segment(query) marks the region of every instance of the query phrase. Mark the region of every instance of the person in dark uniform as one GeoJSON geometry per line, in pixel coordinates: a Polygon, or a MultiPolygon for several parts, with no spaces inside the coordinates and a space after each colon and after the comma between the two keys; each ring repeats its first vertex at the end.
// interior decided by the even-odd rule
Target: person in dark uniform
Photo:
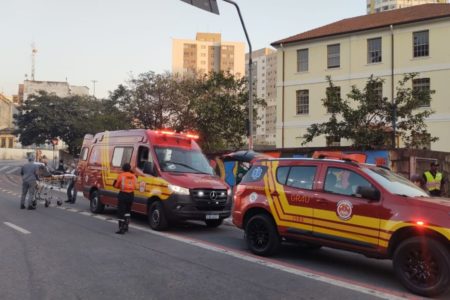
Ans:
{"type": "Polygon", "coordinates": [[[119,230],[115,233],[119,234],[123,234],[128,231],[128,227],[129,223],[132,204],[134,200],[134,192],[136,184],[136,177],[131,171],[131,167],[129,163],[125,163],[122,167],[123,172],[119,174],[117,179],[114,183],[114,187],[119,189],[118,200],[118,220],[119,230]]]}

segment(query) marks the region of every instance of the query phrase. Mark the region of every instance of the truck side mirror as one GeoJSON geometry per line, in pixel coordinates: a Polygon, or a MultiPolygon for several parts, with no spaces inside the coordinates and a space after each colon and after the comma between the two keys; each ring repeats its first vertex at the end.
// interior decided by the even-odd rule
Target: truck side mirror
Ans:
{"type": "Polygon", "coordinates": [[[143,168],[143,173],[146,174],[150,175],[155,176],[155,174],[153,164],[152,162],[145,162],[143,168]]]}
{"type": "Polygon", "coordinates": [[[379,201],[380,199],[380,192],[376,189],[374,187],[362,186],[358,186],[356,190],[356,196],[358,196],[361,198],[363,198],[375,201],[379,201]]]}

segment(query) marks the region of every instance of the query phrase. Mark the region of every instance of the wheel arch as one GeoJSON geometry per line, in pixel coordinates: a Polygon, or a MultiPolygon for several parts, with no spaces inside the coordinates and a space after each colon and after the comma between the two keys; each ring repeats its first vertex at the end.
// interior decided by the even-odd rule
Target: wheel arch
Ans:
{"type": "Polygon", "coordinates": [[[448,241],[445,236],[436,231],[429,228],[421,228],[413,226],[408,227],[404,227],[396,231],[392,236],[389,243],[388,249],[388,253],[389,257],[392,257],[396,249],[401,242],[409,238],[414,237],[421,236],[431,238],[441,243],[450,251],[450,246],[448,241]]]}
{"type": "Polygon", "coordinates": [[[246,226],[249,220],[254,216],[259,214],[263,214],[269,216],[273,222],[275,226],[277,226],[275,221],[271,213],[264,208],[260,207],[254,207],[249,209],[245,212],[245,214],[243,220],[243,225],[242,223],[243,228],[246,228],[246,226]]]}

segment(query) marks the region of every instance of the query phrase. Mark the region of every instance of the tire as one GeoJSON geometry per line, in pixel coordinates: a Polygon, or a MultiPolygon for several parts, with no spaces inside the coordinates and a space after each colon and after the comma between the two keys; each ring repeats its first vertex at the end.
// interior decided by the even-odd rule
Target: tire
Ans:
{"type": "Polygon", "coordinates": [[[397,248],[394,253],[393,260],[393,265],[396,275],[405,287],[416,294],[429,297],[443,293],[448,287],[450,283],[450,262],[448,249],[439,242],[435,240],[425,237],[412,237],[402,242],[397,248]]]}
{"type": "Polygon", "coordinates": [[[251,252],[257,255],[264,256],[269,256],[275,254],[279,249],[281,242],[281,240],[278,234],[277,229],[272,219],[268,215],[261,214],[251,217],[246,225],[245,230],[245,236],[247,245],[251,252]]]}
{"type": "Polygon", "coordinates": [[[168,223],[162,203],[159,201],[155,201],[150,205],[148,213],[148,220],[150,227],[154,230],[158,231],[162,231],[168,228],[168,223]]]}
{"type": "Polygon", "coordinates": [[[105,206],[101,201],[98,191],[93,191],[90,196],[90,211],[93,213],[102,213],[104,210],[105,206]]]}
{"type": "Polygon", "coordinates": [[[223,223],[223,219],[218,219],[214,220],[205,220],[206,226],[210,228],[215,228],[219,226],[223,223]]]}
{"type": "Polygon", "coordinates": [[[62,205],[62,201],[60,200],[58,200],[57,203],[58,206],[61,206],[62,205]]]}

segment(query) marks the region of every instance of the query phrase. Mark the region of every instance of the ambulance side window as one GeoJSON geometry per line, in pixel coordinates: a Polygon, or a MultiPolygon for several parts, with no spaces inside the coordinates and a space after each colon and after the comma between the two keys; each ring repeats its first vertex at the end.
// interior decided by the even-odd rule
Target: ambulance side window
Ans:
{"type": "Polygon", "coordinates": [[[149,148],[144,146],[140,146],[138,149],[137,162],[137,167],[142,170],[144,167],[145,162],[151,162],[151,156],[149,150],[149,148]]]}
{"type": "Polygon", "coordinates": [[[80,157],[80,158],[82,161],[86,161],[88,156],[88,149],[89,148],[85,147],[81,150],[80,157]]]}
{"type": "Polygon", "coordinates": [[[132,147],[115,147],[114,150],[112,161],[111,163],[113,167],[121,167],[125,163],[130,163],[132,155],[133,149],[132,147]]]}
{"type": "Polygon", "coordinates": [[[288,186],[290,186],[296,188],[311,190],[313,187],[314,178],[316,171],[316,167],[314,166],[293,166],[290,171],[288,177],[286,184],[288,186]]]}
{"type": "Polygon", "coordinates": [[[98,164],[98,165],[101,164],[100,157],[100,147],[96,147],[98,146],[92,148],[91,153],[89,159],[89,164],[95,165],[98,164]]]}

